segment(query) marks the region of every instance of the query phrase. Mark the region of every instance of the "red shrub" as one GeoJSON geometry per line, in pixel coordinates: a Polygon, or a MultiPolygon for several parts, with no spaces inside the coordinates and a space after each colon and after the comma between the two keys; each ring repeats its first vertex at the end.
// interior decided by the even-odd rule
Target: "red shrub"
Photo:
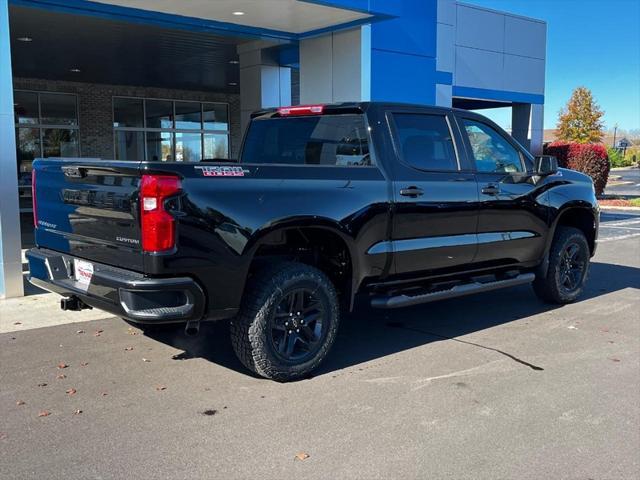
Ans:
{"type": "Polygon", "coordinates": [[[558,141],[545,145],[544,154],[556,156],[559,166],[575,170],[587,174],[592,178],[597,195],[601,195],[604,191],[608,178],[610,167],[609,160],[605,145],[599,144],[583,144],[579,143],[558,141]]]}

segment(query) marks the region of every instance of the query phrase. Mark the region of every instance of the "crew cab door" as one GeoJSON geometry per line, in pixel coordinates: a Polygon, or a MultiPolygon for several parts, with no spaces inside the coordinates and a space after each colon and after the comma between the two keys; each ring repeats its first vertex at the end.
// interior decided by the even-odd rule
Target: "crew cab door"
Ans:
{"type": "Polygon", "coordinates": [[[518,264],[539,261],[542,256],[547,231],[546,208],[537,202],[537,197],[540,192],[534,181],[533,166],[521,147],[507,134],[494,124],[471,115],[457,114],[459,128],[463,136],[470,162],[475,165],[479,199],[478,226],[478,248],[474,263],[482,263],[486,265],[518,264]]]}
{"type": "Polygon", "coordinates": [[[418,272],[428,275],[440,270],[460,267],[472,261],[476,248],[476,235],[478,193],[474,176],[461,153],[461,138],[453,117],[443,110],[406,108],[387,112],[395,157],[393,164],[392,198],[394,203],[391,242],[395,273],[399,275],[415,276],[418,272]]]}

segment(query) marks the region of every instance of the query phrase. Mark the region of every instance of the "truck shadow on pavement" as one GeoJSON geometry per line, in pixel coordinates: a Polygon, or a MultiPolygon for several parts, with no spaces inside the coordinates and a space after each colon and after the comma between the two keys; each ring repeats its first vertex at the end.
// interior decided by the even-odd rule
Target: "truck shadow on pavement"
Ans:
{"type": "MultiPolygon", "coordinates": [[[[379,310],[370,308],[364,299],[360,300],[355,313],[343,315],[338,337],[328,357],[313,376],[342,374],[341,370],[375,360],[383,361],[389,355],[442,340],[461,342],[472,347],[492,350],[536,371],[544,369],[517,357],[514,352],[503,352],[486,342],[482,345],[458,337],[515,321],[522,321],[522,335],[526,335],[526,326],[531,316],[567,307],[548,305],[538,300],[529,286],[521,286],[472,296],[448,300],[396,310],[379,310]]],[[[146,334],[151,338],[185,351],[172,357],[176,360],[187,360],[191,358],[202,358],[244,374],[250,374],[235,356],[229,338],[229,322],[204,323],[197,337],[187,337],[181,328],[170,329],[146,334]]],[[[578,303],[627,288],[640,289],[640,268],[601,263],[592,263],[589,280],[586,289],[578,303]]]]}

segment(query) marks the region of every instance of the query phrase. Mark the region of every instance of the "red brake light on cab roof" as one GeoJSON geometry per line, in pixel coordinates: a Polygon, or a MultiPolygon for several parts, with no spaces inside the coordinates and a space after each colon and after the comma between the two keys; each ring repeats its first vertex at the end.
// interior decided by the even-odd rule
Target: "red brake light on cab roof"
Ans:
{"type": "Polygon", "coordinates": [[[144,174],[142,177],[140,185],[141,229],[142,249],[147,252],[157,252],[170,250],[175,247],[175,218],[165,210],[164,201],[179,192],[181,188],[180,180],[177,176],[144,174]]]}
{"type": "Polygon", "coordinates": [[[322,114],[324,109],[324,105],[302,105],[298,106],[280,107],[277,110],[278,114],[282,116],[310,115],[315,114],[322,114]]]}
{"type": "Polygon", "coordinates": [[[37,210],[36,187],[36,171],[32,170],[31,184],[32,196],[32,202],[33,218],[34,226],[36,229],[38,225],[37,210]]]}

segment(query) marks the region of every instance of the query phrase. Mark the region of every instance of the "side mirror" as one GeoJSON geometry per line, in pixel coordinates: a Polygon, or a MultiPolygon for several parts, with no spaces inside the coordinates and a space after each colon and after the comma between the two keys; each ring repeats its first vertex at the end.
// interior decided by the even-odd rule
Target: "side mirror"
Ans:
{"type": "Polygon", "coordinates": [[[557,173],[558,169],[558,165],[557,158],[553,156],[547,155],[540,155],[535,157],[534,169],[534,173],[538,175],[543,176],[551,175],[557,173]]]}

